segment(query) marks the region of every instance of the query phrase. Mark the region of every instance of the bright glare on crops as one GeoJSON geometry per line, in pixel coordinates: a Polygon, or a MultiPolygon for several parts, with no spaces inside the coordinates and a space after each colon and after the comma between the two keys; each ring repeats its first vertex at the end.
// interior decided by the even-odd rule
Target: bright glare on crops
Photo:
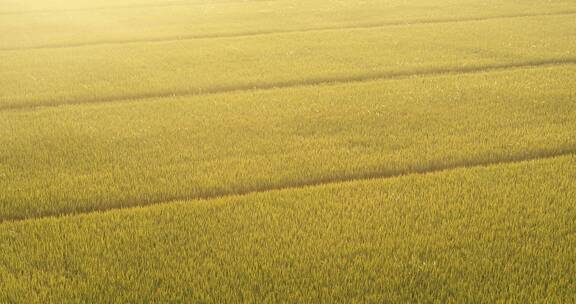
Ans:
{"type": "Polygon", "coordinates": [[[572,1],[460,0],[100,0],[0,0],[0,303],[278,303],[344,303],[515,302],[576,303],[576,3],[572,1]]]}

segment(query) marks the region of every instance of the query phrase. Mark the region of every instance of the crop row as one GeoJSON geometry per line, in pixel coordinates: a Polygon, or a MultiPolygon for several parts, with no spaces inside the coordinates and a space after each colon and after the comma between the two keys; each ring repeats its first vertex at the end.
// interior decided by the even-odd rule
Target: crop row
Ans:
{"type": "Polygon", "coordinates": [[[212,92],[264,87],[314,84],[325,81],[370,78],[384,78],[398,74],[413,75],[445,70],[456,71],[502,65],[529,65],[532,61],[573,62],[576,40],[567,38],[571,30],[576,29],[572,16],[556,16],[457,24],[441,24],[392,28],[385,30],[374,29],[298,34],[218,40],[190,41],[161,44],[118,45],[102,47],[0,53],[0,109],[68,103],[81,103],[212,92]]]}
{"type": "Polygon", "coordinates": [[[566,66],[461,75],[453,75],[236,93],[107,104],[58,107],[0,113],[0,219],[4,220],[83,212],[150,204],[182,198],[209,197],[341,180],[394,175],[462,166],[536,158],[573,152],[575,148],[576,109],[573,101],[576,67],[566,66]]]}
{"type": "Polygon", "coordinates": [[[0,224],[0,302],[88,302],[212,302],[216,303],[257,302],[473,302],[479,299],[488,302],[575,302],[576,270],[575,235],[576,157],[567,157],[485,168],[462,169],[427,175],[415,175],[392,179],[367,181],[267,193],[207,201],[184,201],[166,205],[88,215],[0,224]]]}
{"type": "Polygon", "coordinates": [[[93,1],[41,1],[33,0],[11,1],[1,0],[0,5],[0,49],[44,48],[121,42],[128,40],[171,40],[185,37],[190,38],[206,36],[230,36],[264,32],[280,32],[327,28],[336,28],[422,22],[479,18],[573,12],[576,8],[573,3],[559,0],[548,1],[544,4],[535,2],[506,0],[486,2],[478,0],[413,0],[409,1],[395,0],[367,0],[362,2],[313,0],[305,1],[284,0],[268,1],[257,0],[249,1],[228,0],[206,1],[160,1],[156,0],[142,1],[99,1],[96,6],[93,1]]]}

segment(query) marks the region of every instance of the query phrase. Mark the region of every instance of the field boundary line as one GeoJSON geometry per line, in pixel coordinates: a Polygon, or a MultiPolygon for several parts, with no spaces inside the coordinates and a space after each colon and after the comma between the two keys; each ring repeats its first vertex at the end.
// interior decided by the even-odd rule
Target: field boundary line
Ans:
{"type": "Polygon", "coordinates": [[[560,58],[538,59],[521,62],[489,64],[480,66],[458,66],[434,68],[424,68],[402,71],[387,71],[347,76],[320,77],[298,80],[292,80],[259,84],[253,83],[198,89],[184,89],[179,91],[161,92],[151,92],[143,94],[124,95],[80,100],[76,99],[49,102],[25,102],[17,104],[0,105],[0,112],[15,110],[20,110],[57,107],[59,106],[125,102],[154,99],[158,99],[193,96],[203,96],[230,93],[304,87],[322,85],[336,85],[350,83],[359,83],[369,81],[388,80],[419,77],[459,74],[471,74],[516,69],[524,69],[576,64],[576,57],[571,58],[560,58]]]}
{"type": "Polygon", "coordinates": [[[380,172],[368,172],[361,174],[329,178],[331,177],[309,181],[295,182],[289,185],[276,185],[264,186],[260,188],[212,195],[178,196],[161,200],[144,202],[139,204],[81,211],[58,214],[50,214],[34,217],[12,218],[0,219],[0,225],[7,223],[15,223],[33,221],[50,218],[61,218],[101,213],[112,212],[116,210],[126,210],[150,207],[188,201],[206,201],[236,197],[240,197],[264,193],[295,190],[365,181],[378,180],[384,180],[416,175],[428,175],[437,174],[454,170],[495,167],[502,165],[509,165],[557,158],[565,156],[576,155],[576,146],[569,146],[567,147],[561,147],[555,150],[523,152],[525,154],[510,155],[499,158],[476,161],[472,160],[464,160],[450,164],[438,165],[430,165],[429,167],[412,170],[404,170],[380,172]]]}
{"type": "Polygon", "coordinates": [[[169,36],[154,38],[131,39],[127,40],[105,40],[86,42],[55,44],[47,44],[34,46],[8,47],[0,48],[0,51],[16,51],[31,50],[54,49],[73,48],[108,45],[115,45],[145,43],[158,43],[210,39],[224,39],[287,34],[293,34],[315,32],[370,29],[403,26],[434,24],[457,23],[521,18],[575,15],[576,11],[559,11],[561,12],[539,13],[529,13],[512,15],[505,15],[478,17],[460,18],[440,18],[427,20],[425,19],[417,19],[406,21],[397,21],[379,22],[350,26],[331,26],[303,29],[281,30],[257,31],[250,31],[237,33],[221,34],[207,34],[169,36]]]}

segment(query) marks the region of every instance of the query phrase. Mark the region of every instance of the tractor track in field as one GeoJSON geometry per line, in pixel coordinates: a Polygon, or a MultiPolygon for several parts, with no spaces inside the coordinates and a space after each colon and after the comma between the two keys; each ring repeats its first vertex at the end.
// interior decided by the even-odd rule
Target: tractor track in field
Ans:
{"type": "Polygon", "coordinates": [[[87,99],[74,99],[49,102],[24,102],[20,104],[14,104],[0,105],[0,112],[9,111],[56,107],[66,105],[74,105],[108,103],[128,102],[132,101],[167,98],[201,96],[228,93],[264,90],[302,87],[322,85],[333,85],[371,81],[401,79],[405,78],[460,74],[470,74],[517,69],[522,69],[576,64],[576,56],[566,58],[557,58],[541,59],[512,63],[501,63],[466,67],[460,66],[436,68],[425,68],[406,71],[389,71],[347,76],[319,77],[300,80],[291,80],[267,83],[252,83],[197,89],[183,89],[178,91],[162,92],[148,92],[148,93],[87,99]]]}
{"type": "Polygon", "coordinates": [[[426,20],[424,19],[418,19],[406,21],[393,21],[372,23],[350,26],[331,26],[301,29],[253,31],[234,33],[223,33],[169,36],[154,38],[148,38],[120,40],[104,40],[87,42],[52,44],[39,45],[35,46],[7,47],[0,48],[0,51],[19,51],[32,50],[55,49],[73,48],[97,46],[130,44],[143,43],[153,43],[174,42],[207,39],[223,39],[286,34],[293,34],[313,32],[348,30],[356,30],[415,25],[457,23],[521,18],[538,17],[575,15],[576,11],[562,11],[560,12],[506,15],[462,18],[442,18],[426,20]]]}
{"type": "Polygon", "coordinates": [[[173,1],[160,4],[150,3],[146,4],[132,5],[101,6],[86,8],[55,9],[39,9],[33,10],[11,11],[0,12],[0,16],[20,15],[39,14],[51,14],[77,12],[87,12],[103,10],[123,10],[128,9],[151,8],[185,7],[202,6],[208,6],[228,4],[242,4],[249,3],[270,2],[274,2],[277,0],[240,0],[236,1],[219,1],[208,3],[204,3],[184,1],[173,1]]]}
{"type": "Polygon", "coordinates": [[[248,189],[240,191],[208,195],[190,195],[176,196],[159,200],[151,200],[147,201],[143,200],[123,206],[121,205],[98,209],[93,209],[57,214],[49,214],[32,217],[10,218],[0,219],[0,224],[26,222],[44,219],[59,218],[92,214],[100,214],[117,210],[127,210],[168,204],[186,201],[204,201],[259,194],[280,191],[290,191],[315,187],[335,185],[356,182],[397,178],[413,175],[423,175],[436,174],[452,170],[491,167],[502,165],[511,165],[526,162],[557,158],[563,156],[576,155],[576,146],[567,146],[555,150],[527,152],[523,154],[510,155],[493,159],[479,160],[465,160],[448,164],[437,164],[424,168],[409,170],[403,170],[380,172],[368,172],[355,175],[351,175],[338,177],[329,177],[313,180],[296,182],[286,185],[265,185],[258,188],[248,189]]]}

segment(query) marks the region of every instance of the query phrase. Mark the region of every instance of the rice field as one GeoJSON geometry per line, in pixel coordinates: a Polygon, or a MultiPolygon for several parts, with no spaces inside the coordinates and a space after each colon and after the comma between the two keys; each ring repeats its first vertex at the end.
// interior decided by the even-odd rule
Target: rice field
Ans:
{"type": "Polygon", "coordinates": [[[451,302],[576,303],[576,5],[573,1],[389,0],[164,0],[78,1],[0,0],[0,303],[442,303],[451,302]]]}
{"type": "Polygon", "coordinates": [[[570,156],[482,168],[464,168],[438,173],[274,191],[202,201],[180,201],[169,204],[58,218],[50,218],[3,224],[0,235],[4,240],[1,272],[3,279],[1,300],[9,302],[111,302],[131,303],[154,302],[433,302],[574,302],[576,283],[573,275],[576,270],[574,200],[576,193],[576,157],[570,156]]]}

